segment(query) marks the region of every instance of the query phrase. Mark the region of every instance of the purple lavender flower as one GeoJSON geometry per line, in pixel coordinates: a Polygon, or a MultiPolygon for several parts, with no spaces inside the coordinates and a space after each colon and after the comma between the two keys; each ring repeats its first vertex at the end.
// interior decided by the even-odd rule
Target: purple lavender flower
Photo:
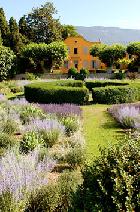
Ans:
{"type": "Polygon", "coordinates": [[[12,150],[8,152],[7,153],[0,161],[0,194],[1,196],[4,192],[9,191],[13,196],[16,201],[20,200],[20,199],[25,197],[26,194],[31,192],[38,188],[47,184],[48,182],[46,175],[55,165],[57,163],[48,158],[44,158],[44,160],[40,162],[39,161],[39,150],[37,149],[27,155],[21,155],[17,154],[13,151],[12,150]]]}
{"type": "Polygon", "coordinates": [[[48,120],[33,119],[35,120],[32,120],[29,124],[25,126],[25,131],[35,131],[35,132],[43,130],[48,131],[57,130],[61,132],[62,133],[64,133],[65,129],[65,127],[56,120],[52,120],[46,119],[48,120]]]}
{"type": "Polygon", "coordinates": [[[112,107],[108,109],[109,113],[121,124],[126,127],[135,128],[140,128],[140,104],[121,104],[123,105],[112,106],[112,107]]]}
{"type": "Polygon", "coordinates": [[[74,115],[81,116],[82,111],[80,107],[76,105],[72,104],[42,104],[38,105],[44,110],[44,112],[58,115],[63,116],[69,116],[74,115]]]}
{"type": "Polygon", "coordinates": [[[4,94],[0,94],[0,101],[3,101],[7,100],[6,96],[4,94]]]}
{"type": "Polygon", "coordinates": [[[19,98],[21,99],[17,98],[15,99],[7,102],[11,105],[20,105],[24,106],[25,104],[25,106],[31,104],[24,98],[19,98]]]}

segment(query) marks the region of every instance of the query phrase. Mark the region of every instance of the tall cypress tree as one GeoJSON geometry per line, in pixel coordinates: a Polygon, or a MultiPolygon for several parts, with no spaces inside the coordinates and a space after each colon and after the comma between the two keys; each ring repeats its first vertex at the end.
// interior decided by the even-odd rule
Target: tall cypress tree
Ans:
{"type": "Polygon", "coordinates": [[[34,37],[34,33],[33,29],[29,28],[28,24],[27,23],[26,17],[24,14],[24,16],[20,18],[19,23],[19,32],[22,36],[22,40],[24,44],[29,44],[34,37]]]}
{"type": "Polygon", "coordinates": [[[8,46],[9,46],[9,34],[10,30],[9,32],[9,27],[7,22],[3,8],[0,8],[0,26],[1,36],[3,40],[3,45],[8,46]]]}
{"type": "Polygon", "coordinates": [[[0,32],[0,47],[3,43],[3,42],[1,34],[1,30],[0,32]]]}
{"type": "Polygon", "coordinates": [[[19,32],[23,35],[28,37],[28,31],[27,22],[25,16],[24,16],[20,18],[19,23],[19,32]]]}
{"type": "Polygon", "coordinates": [[[20,33],[19,34],[19,29],[15,19],[12,17],[11,17],[9,21],[10,37],[9,35],[10,46],[13,51],[17,53],[18,53],[20,48],[23,46],[22,37],[20,33]]]}

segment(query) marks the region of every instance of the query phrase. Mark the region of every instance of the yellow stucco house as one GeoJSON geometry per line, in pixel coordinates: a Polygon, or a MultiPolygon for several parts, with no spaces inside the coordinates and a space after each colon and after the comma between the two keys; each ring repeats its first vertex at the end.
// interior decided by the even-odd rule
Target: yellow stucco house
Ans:
{"type": "Polygon", "coordinates": [[[90,49],[92,45],[96,44],[100,44],[100,42],[92,42],[88,41],[81,36],[77,36],[75,37],[71,37],[67,38],[64,42],[67,46],[69,54],[68,58],[69,59],[64,62],[64,66],[61,69],[63,73],[67,73],[70,68],[74,67],[78,69],[79,72],[81,68],[85,68],[92,72],[93,71],[96,69],[104,69],[105,67],[105,65],[96,57],[91,56],[89,52],[90,49]]]}

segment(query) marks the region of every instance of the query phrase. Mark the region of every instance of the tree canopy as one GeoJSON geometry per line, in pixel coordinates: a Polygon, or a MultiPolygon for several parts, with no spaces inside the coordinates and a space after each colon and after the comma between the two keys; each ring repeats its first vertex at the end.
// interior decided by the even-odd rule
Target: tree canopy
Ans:
{"type": "Polygon", "coordinates": [[[21,56],[30,60],[30,62],[31,60],[33,65],[34,63],[34,69],[37,70],[41,69],[42,63],[42,62],[46,62],[45,63],[48,69],[53,69],[51,68],[55,67],[59,68],[62,65],[64,61],[67,57],[68,53],[66,45],[62,42],[51,42],[53,43],[46,45],[48,44],[42,43],[38,44],[36,43],[29,44],[24,47],[21,52],[21,56]]]}
{"type": "Polygon", "coordinates": [[[10,47],[14,52],[18,53],[20,49],[23,45],[22,38],[22,36],[19,32],[19,28],[17,24],[15,19],[12,17],[11,17],[9,21],[9,27],[10,31],[9,36],[10,47]]]}
{"type": "Polygon", "coordinates": [[[54,16],[55,15],[57,14],[57,11],[53,4],[54,3],[47,2],[47,3],[43,5],[39,8],[33,8],[31,12],[26,16],[21,18],[19,23],[20,31],[21,32],[25,34],[31,41],[38,43],[43,42],[47,44],[52,43],[50,42],[58,41],[62,40],[62,35],[61,33],[62,29],[59,19],[55,19],[54,16]],[[25,33],[24,31],[25,29],[25,33]]]}
{"type": "Polygon", "coordinates": [[[15,62],[15,56],[13,51],[11,50],[10,49],[10,48],[2,46],[0,46],[0,81],[3,80],[7,79],[9,77],[13,76],[15,71],[15,69],[13,69],[15,62]]]}
{"type": "Polygon", "coordinates": [[[138,68],[139,70],[140,64],[140,42],[134,42],[130,43],[127,47],[127,52],[131,58],[132,60],[132,61],[129,66],[129,67],[132,71],[134,68],[134,70],[138,68]]]}
{"type": "Polygon", "coordinates": [[[140,57],[140,42],[134,42],[130,43],[127,47],[127,52],[130,56],[134,55],[135,56],[140,57]]]}
{"type": "Polygon", "coordinates": [[[3,45],[8,46],[9,46],[9,32],[10,34],[8,23],[6,19],[5,14],[3,8],[0,8],[0,26],[1,36],[3,40],[3,45]]]}
{"type": "Polygon", "coordinates": [[[78,36],[78,32],[77,34],[75,27],[72,25],[63,25],[62,28],[62,36],[63,40],[64,40],[69,37],[71,37],[78,36]]]}
{"type": "Polygon", "coordinates": [[[102,44],[98,44],[94,46],[93,46],[90,51],[90,54],[95,57],[96,56],[98,56],[101,61],[107,65],[107,67],[111,67],[111,66],[115,65],[116,62],[120,59],[124,58],[126,55],[126,48],[122,45],[116,44],[109,46],[102,44]]]}

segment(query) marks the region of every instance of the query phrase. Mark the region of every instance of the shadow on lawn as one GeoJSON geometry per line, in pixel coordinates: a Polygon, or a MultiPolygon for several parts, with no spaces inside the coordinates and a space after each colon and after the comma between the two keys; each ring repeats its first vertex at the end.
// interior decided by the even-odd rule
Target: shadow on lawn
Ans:
{"type": "Polygon", "coordinates": [[[119,123],[117,123],[117,121],[109,114],[107,114],[109,113],[105,111],[104,113],[106,118],[107,118],[107,121],[101,126],[105,129],[113,129],[114,128],[115,130],[115,127],[117,132],[117,128],[120,132],[121,131],[119,123]]]}

